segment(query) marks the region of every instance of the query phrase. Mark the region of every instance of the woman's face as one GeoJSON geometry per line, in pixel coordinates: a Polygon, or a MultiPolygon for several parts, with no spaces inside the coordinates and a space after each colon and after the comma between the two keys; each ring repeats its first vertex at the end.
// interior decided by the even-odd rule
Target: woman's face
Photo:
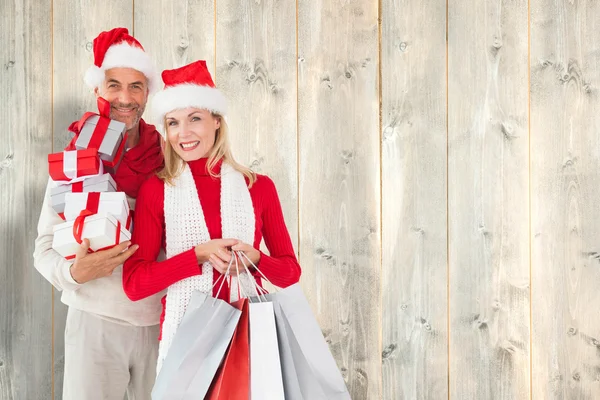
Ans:
{"type": "Polygon", "coordinates": [[[187,109],[176,110],[166,114],[166,122],[167,138],[175,151],[184,161],[192,161],[208,156],[215,142],[216,131],[220,126],[220,119],[212,115],[210,111],[194,108],[185,108],[187,109]]]}

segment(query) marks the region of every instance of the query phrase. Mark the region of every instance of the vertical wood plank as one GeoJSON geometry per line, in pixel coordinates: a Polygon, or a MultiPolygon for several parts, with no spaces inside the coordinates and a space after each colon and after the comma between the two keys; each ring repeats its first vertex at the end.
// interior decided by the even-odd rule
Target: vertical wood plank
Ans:
{"type": "Polygon", "coordinates": [[[446,176],[447,158],[446,115],[446,0],[431,0],[419,3],[405,0],[382,0],[382,21],[382,189],[382,271],[383,399],[440,399],[448,397],[447,232],[447,199],[446,176]]]}
{"type": "Polygon", "coordinates": [[[378,2],[353,0],[338,2],[300,0],[298,17],[299,83],[299,147],[300,261],[303,267],[303,286],[340,368],[345,376],[352,399],[381,399],[380,294],[380,151],[378,105],[378,2]]]}
{"type": "MultiPolygon", "coordinates": [[[[131,33],[133,18],[133,1],[107,0],[102,1],[88,0],[55,0],[53,18],[54,53],[53,58],[54,82],[53,86],[54,90],[53,102],[54,108],[54,151],[61,151],[73,135],[66,130],[72,121],[79,119],[84,112],[96,109],[95,96],[83,81],[85,72],[93,63],[93,39],[101,32],[117,27],[127,27],[131,33]]],[[[61,399],[64,365],[64,331],[67,307],[60,301],[61,293],[55,290],[54,297],[54,349],[55,399],[61,399]]]]}
{"type": "Polygon", "coordinates": [[[34,268],[32,256],[38,218],[47,179],[40,171],[47,169],[45,155],[52,149],[51,62],[52,53],[51,20],[47,17],[51,12],[51,1],[12,0],[3,2],[0,18],[0,118],[3,128],[0,144],[0,279],[0,390],[0,398],[4,400],[30,399],[35,400],[48,399],[52,392],[52,288],[34,268]]]}
{"type": "Polygon", "coordinates": [[[528,4],[526,0],[507,2],[465,2],[452,0],[448,5],[448,136],[449,140],[448,169],[449,243],[450,399],[528,399],[530,394],[529,219],[528,194],[528,26],[528,4]]]}
{"type": "Polygon", "coordinates": [[[288,229],[296,250],[298,235],[297,132],[296,115],[297,109],[296,64],[296,0],[279,1],[269,0],[258,2],[241,2],[234,0],[217,0],[216,57],[217,67],[216,84],[229,100],[229,115],[227,119],[234,154],[239,162],[250,167],[256,172],[270,176],[276,184],[288,229]]]}
{"type": "MultiPolygon", "coordinates": [[[[159,72],[168,69],[176,68],[200,59],[206,60],[209,70],[214,77],[215,29],[215,0],[185,0],[181,1],[159,0],[135,2],[134,17],[134,34],[155,61],[159,72]]],[[[144,117],[149,122],[153,122],[152,117],[148,111],[144,117]]],[[[150,110],[151,98],[146,110],[150,110]]]]}
{"type": "Polygon", "coordinates": [[[598,96],[598,82],[600,78],[600,43],[597,38],[600,27],[600,3],[591,1],[563,1],[531,0],[531,126],[532,292],[533,326],[532,344],[533,374],[533,399],[600,399],[600,321],[596,311],[600,305],[600,272],[598,263],[600,248],[600,209],[597,204],[600,193],[600,100],[598,96]]]}

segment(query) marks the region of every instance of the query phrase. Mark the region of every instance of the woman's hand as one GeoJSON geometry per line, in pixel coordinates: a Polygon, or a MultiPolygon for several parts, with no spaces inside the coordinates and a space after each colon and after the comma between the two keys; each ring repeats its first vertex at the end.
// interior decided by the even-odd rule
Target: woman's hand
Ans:
{"type": "Polygon", "coordinates": [[[205,262],[212,262],[212,258],[215,254],[226,263],[224,269],[221,271],[217,266],[213,265],[219,272],[224,273],[231,258],[231,253],[228,249],[240,242],[236,239],[214,239],[196,246],[194,250],[199,264],[203,264],[205,262]]]}
{"type": "MultiPolygon", "coordinates": [[[[257,265],[260,260],[261,255],[260,251],[256,249],[252,246],[244,242],[238,241],[238,243],[232,246],[232,251],[241,251],[251,260],[254,265],[257,265]]],[[[248,260],[243,257],[240,257],[245,264],[250,268],[252,267],[248,262],[248,260]]]]}

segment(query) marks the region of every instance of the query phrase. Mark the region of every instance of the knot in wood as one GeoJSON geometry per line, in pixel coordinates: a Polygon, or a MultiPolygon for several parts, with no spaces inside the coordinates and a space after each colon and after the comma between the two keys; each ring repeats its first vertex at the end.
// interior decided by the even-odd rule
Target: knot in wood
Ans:
{"type": "Polygon", "coordinates": [[[503,46],[502,41],[500,37],[495,37],[493,42],[493,46],[495,49],[499,49],[503,46]]]}
{"type": "Polygon", "coordinates": [[[385,359],[389,358],[394,352],[396,350],[397,346],[395,343],[392,343],[384,348],[382,354],[382,358],[385,359]]]}
{"type": "Polygon", "coordinates": [[[179,48],[183,49],[187,49],[189,45],[189,40],[187,38],[181,37],[183,38],[180,38],[179,48]]]}

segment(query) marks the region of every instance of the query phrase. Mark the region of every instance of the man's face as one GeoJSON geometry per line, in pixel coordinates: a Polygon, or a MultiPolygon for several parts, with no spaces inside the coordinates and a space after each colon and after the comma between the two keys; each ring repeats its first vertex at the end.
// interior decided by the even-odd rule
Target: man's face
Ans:
{"type": "Polygon", "coordinates": [[[113,68],[105,71],[105,79],[101,87],[97,88],[95,92],[97,96],[101,96],[111,104],[110,118],[125,123],[127,131],[133,128],[138,124],[145,109],[148,96],[148,85],[146,76],[139,71],[129,68],[113,68]]]}

